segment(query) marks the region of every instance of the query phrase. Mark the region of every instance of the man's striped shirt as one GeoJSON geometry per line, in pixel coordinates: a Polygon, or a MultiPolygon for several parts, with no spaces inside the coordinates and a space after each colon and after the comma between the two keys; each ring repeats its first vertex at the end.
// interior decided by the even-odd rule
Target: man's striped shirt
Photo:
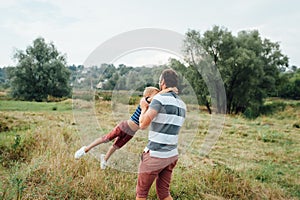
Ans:
{"type": "Polygon", "coordinates": [[[158,113],[156,117],[152,121],[150,127],[148,139],[149,139],[148,144],[145,150],[150,150],[150,156],[162,158],[166,158],[178,155],[178,151],[177,147],[178,143],[178,136],[180,129],[184,122],[186,113],[186,107],[185,103],[181,100],[179,96],[172,92],[156,95],[149,106],[151,110],[152,109],[156,110],[158,113]]]}

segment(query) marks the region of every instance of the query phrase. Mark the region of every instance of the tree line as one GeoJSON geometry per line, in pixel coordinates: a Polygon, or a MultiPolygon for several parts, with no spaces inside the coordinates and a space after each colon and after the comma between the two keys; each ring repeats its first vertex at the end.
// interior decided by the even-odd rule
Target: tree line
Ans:
{"type": "Polygon", "coordinates": [[[77,66],[73,65],[68,68],[71,70],[71,82],[74,87],[78,90],[83,89],[91,89],[108,90],[134,90],[143,91],[145,87],[150,86],[158,86],[158,81],[161,71],[167,67],[166,65],[156,66],[150,68],[145,66],[137,67],[127,66],[123,64],[116,66],[112,64],[105,64],[105,63],[100,66],[94,66],[87,68],[83,66],[77,66]]]}
{"type": "MultiPolygon", "coordinates": [[[[281,52],[279,43],[262,38],[258,31],[241,31],[235,36],[225,28],[215,26],[203,33],[196,30],[187,31],[183,45],[184,62],[172,58],[167,65],[155,66],[151,68],[142,66],[136,67],[122,65],[116,66],[104,63],[100,66],[86,68],[82,65],[76,66],[67,66],[66,57],[57,50],[53,43],[46,43],[44,38],[37,38],[32,45],[27,47],[25,51],[19,50],[13,55],[18,64],[13,67],[0,68],[0,88],[9,90],[12,97],[17,99],[26,100],[45,101],[49,97],[71,97],[72,88],[83,89],[120,90],[140,90],[149,85],[157,86],[158,76],[163,69],[170,67],[176,70],[183,79],[180,85],[180,91],[184,94],[191,94],[191,88],[197,97],[199,104],[206,106],[210,113],[212,101],[222,102],[217,92],[213,94],[209,92],[209,87],[217,89],[223,83],[226,93],[226,113],[247,113],[258,114],[266,97],[278,97],[296,99],[300,99],[300,70],[295,66],[289,66],[288,57],[281,52]],[[215,75],[218,71],[220,78],[215,75]]],[[[225,112],[220,109],[225,106],[217,104],[216,111],[225,112]]]]}

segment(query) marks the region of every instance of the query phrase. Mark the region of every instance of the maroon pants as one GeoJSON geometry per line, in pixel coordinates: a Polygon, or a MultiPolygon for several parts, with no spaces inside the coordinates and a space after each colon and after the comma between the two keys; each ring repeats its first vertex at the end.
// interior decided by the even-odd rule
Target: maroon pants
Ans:
{"type": "Polygon", "coordinates": [[[140,198],[146,198],[153,182],[156,178],[156,192],[159,198],[159,199],[163,199],[169,196],[170,194],[170,185],[173,168],[175,167],[179,156],[175,156],[170,158],[159,158],[151,157],[149,151],[145,153],[143,153],[141,162],[140,162],[138,178],[136,189],[136,196],[140,198]]]}
{"type": "Polygon", "coordinates": [[[120,148],[126,144],[133,136],[135,132],[131,130],[129,126],[128,125],[127,121],[123,121],[114,128],[111,132],[104,136],[103,136],[105,141],[107,142],[112,140],[115,139],[114,143],[113,145],[118,148],[120,148]]]}

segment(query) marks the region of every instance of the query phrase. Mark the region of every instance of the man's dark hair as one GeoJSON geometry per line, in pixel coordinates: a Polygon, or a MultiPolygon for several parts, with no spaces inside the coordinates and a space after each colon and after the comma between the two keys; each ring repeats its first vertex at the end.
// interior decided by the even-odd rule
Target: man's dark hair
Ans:
{"type": "Polygon", "coordinates": [[[161,75],[161,79],[165,81],[166,87],[177,87],[178,83],[178,76],[176,72],[174,70],[170,69],[167,69],[163,71],[161,75]]]}

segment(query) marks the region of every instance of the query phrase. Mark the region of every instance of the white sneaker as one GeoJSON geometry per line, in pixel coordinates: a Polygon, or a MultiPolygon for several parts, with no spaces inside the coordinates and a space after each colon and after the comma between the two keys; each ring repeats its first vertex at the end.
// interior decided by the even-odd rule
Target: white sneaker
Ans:
{"type": "Polygon", "coordinates": [[[101,163],[100,167],[102,168],[100,169],[105,169],[107,164],[107,162],[105,160],[105,154],[101,154],[100,157],[101,163]]]}
{"type": "Polygon", "coordinates": [[[86,146],[81,147],[79,150],[76,151],[74,156],[76,160],[77,159],[78,159],[85,155],[86,155],[85,150],[86,146]]]}

